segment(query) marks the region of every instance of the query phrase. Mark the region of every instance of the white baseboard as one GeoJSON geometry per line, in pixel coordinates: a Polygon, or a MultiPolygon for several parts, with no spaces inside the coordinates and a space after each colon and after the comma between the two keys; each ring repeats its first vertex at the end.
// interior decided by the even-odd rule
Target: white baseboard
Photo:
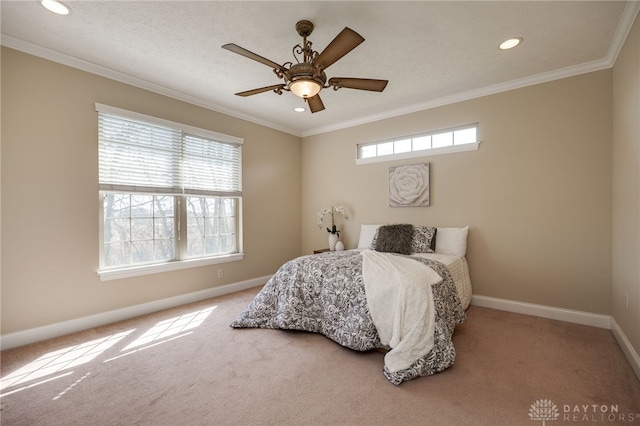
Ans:
{"type": "MultiPolygon", "coordinates": [[[[231,293],[263,285],[272,276],[265,276],[253,279],[151,302],[58,323],[0,336],[0,348],[4,350],[96,327],[150,313],[231,293]]],[[[610,316],[527,303],[477,295],[473,295],[471,304],[477,306],[541,317],[603,328],[610,329],[623,351],[636,375],[640,378],[640,357],[614,319],[610,316]]]]}
{"type": "Polygon", "coordinates": [[[611,329],[611,316],[553,307],[522,302],[477,295],[473,295],[471,304],[477,306],[530,315],[597,327],[602,328],[611,329]]]}
{"type": "Polygon", "coordinates": [[[265,284],[271,276],[265,276],[231,284],[215,287],[200,291],[133,306],[84,317],[0,336],[0,348],[4,350],[92,328],[178,306],[251,288],[265,284]]]}
{"type": "Polygon", "coordinates": [[[640,380],[640,356],[631,344],[622,330],[617,323],[613,317],[611,320],[611,329],[614,336],[621,347],[626,357],[639,380],[640,380]]]}
{"type": "Polygon", "coordinates": [[[604,315],[566,309],[533,304],[509,300],[477,295],[473,295],[471,304],[477,306],[541,317],[574,323],[602,328],[610,329],[630,364],[638,379],[640,379],[640,357],[626,336],[613,317],[609,315],[604,315]]]}

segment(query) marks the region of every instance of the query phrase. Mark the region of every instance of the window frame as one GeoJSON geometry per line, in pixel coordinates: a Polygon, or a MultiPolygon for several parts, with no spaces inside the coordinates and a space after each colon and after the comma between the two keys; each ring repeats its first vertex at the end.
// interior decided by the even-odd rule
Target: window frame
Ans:
{"type": "MultiPolygon", "coordinates": [[[[243,246],[243,235],[242,192],[225,194],[214,191],[207,193],[194,192],[188,193],[168,193],[164,195],[174,196],[174,215],[175,245],[176,257],[171,260],[109,268],[104,268],[104,222],[104,198],[106,193],[125,193],[141,195],[161,195],[161,191],[130,191],[113,188],[99,188],[98,195],[99,225],[99,263],[97,273],[101,281],[105,281],[203,266],[239,261],[244,259],[243,246]],[[196,257],[186,257],[187,251],[187,201],[189,197],[205,197],[229,199],[235,199],[235,234],[236,252],[231,253],[196,257]]],[[[217,141],[222,143],[243,144],[243,139],[158,118],[109,106],[96,103],[96,111],[150,124],[163,126],[182,131],[189,134],[217,141]]],[[[240,164],[243,156],[240,151],[240,164]]]]}
{"type": "Polygon", "coordinates": [[[403,136],[371,142],[361,143],[356,145],[356,165],[360,165],[404,159],[446,154],[476,150],[479,148],[480,142],[477,137],[477,133],[479,129],[479,122],[464,125],[407,136],[403,136]],[[471,128],[476,128],[476,142],[471,143],[455,144],[455,139],[453,139],[453,145],[433,148],[433,136],[449,133],[453,136],[454,132],[471,128]],[[393,145],[397,142],[403,142],[407,140],[412,140],[412,150],[399,153],[395,153],[376,155],[371,157],[361,158],[362,148],[375,146],[377,151],[377,147],[387,144],[393,145]],[[417,150],[413,150],[413,140],[430,136],[431,140],[431,148],[417,150]]]}

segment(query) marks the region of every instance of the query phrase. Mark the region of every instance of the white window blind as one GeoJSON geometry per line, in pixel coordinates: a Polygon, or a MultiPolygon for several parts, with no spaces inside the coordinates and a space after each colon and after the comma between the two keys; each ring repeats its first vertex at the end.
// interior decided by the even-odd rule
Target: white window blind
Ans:
{"type": "Polygon", "coordinates": [[[184,166],[182,183],[185,193],[192,194],[223,195],[241,195],[241,174],[242,176],[239,145],[218,142],[214,143],[209,139],[193,135],[183,134],[183,149],[182,158],[184,166]]]}
{"type": "Polygon", "coordinates": [[[98,115],[99,193],[101,202],[100,221],[100,257],[99,272],[101,279],[112,279],[242,259],[242,139],[223,134],[104,105],[96,104],[98,115]]]}
{"type": "Polygon", "coordinates": [[[242,196],[241,139],[167,121],[115,108],[97,104],[99,132],[99,190],[108,191],[229,196],[242,196]]]}

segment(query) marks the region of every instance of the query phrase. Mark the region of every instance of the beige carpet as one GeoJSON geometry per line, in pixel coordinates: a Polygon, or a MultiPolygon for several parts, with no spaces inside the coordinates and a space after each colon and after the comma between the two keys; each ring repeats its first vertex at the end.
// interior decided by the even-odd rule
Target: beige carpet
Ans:
{"type": "Polygon", "coordinates": [[[383,355],[377,352],[359,353],[342,347],[321,336],[307,333],[256,329],[232,329],[228,326],[258,290],[248,290],[1,353],[2,390],[0,418],[1,425],[306,425],[561,425],[640,424],[640,384],[610,331],[472,306],[468,311],[468,321],[457,329],[453,339],[457,349],[457,363],[445,372],[394,386],[381,374],[383,355]]]}

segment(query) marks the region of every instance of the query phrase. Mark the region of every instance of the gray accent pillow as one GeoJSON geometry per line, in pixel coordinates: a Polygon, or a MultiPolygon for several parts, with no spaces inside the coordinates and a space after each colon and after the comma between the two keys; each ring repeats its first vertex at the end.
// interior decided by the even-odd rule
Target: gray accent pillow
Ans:
{"type": "Polygon", "coordinates": [[[376,250],[377,241],[380,228],[380,226],[376,231],[372,240],[370,248],[372,250],[376,250]]]}
{"type": "Polygon", "coordinates": [[[412,242],[412,253],[434,253],[435,251],[436,235],[437,231],[437,227],[419,226],[414,226],[414,232],[412,242]]]}
{"type": "Polygon", "coordinates": [[[393,225],[386,225],[382,226],[378,229],[376,242],[375,243],[375,251],[396,253],[408,255],[412,253],[412,243],[414,232],[414,226],[410,224],[395,224],[393,225]]]}

